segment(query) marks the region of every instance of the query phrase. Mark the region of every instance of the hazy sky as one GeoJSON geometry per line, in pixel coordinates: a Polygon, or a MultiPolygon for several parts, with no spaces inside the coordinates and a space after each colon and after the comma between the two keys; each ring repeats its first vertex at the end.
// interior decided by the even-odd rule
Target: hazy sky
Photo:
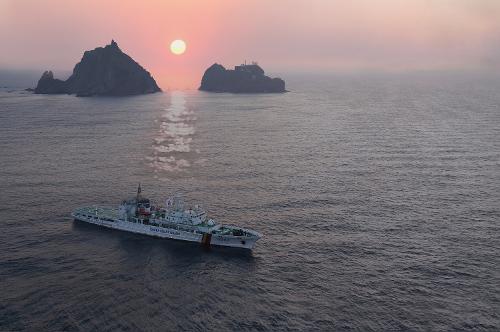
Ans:
{"type": "Polygon", "coordinates": [[[268,71],[285,77],[288,71],[398,70],[491,68],[498,71],[500,67],[500,0],[213,0],[145,0],[139,1],[115,0],[0,0],[0,69],[54,69],[56,76],[60,70],[71,70],[81,58],[83,51],[107,44],[113,37],[122,49],[152,73],[162,88],[174,88],[197,87],[204,69],[216,61],[230,67],[245,61],[256,60],[268,71]],[[184,39],[189,47],[184,55],[176,56],[170,53],[168,47],[171,41],[178,38],[184,39]]]}

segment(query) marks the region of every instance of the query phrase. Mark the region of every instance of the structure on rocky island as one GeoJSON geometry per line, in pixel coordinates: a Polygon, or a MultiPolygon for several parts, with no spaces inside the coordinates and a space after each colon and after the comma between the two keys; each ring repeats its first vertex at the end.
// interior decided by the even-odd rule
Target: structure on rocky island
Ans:
{"type": "Polygon", "coordinates": [[[213,92],[249,93],[275,93],[286,92],[285,87],[285,82],[279,78],[271,78],[265,75],[265,71],[254,61],[251,65],[243,64],[234,67],[234,70],[225,69],[222,65],[215,63],[206,70],[202,78],[199,90],[213,92]]]}

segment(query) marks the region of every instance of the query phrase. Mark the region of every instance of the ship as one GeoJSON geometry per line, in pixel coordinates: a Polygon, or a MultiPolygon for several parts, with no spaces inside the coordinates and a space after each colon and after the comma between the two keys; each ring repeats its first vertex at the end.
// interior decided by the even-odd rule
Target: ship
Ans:
{"type": "Polygon", "coordinates": [[[160,238],[200,243],[204,247],[218,246],[249,249],[253,249],[256,243],[262,236],[259,232],[236,226],[219,224],[213,219],[209,218],[204,210],[198,205],[187,208],[181,195],[175,195],[166,199],[164,207],[154,203],[149,199],[142,196],[142,190],[139,183],[136,196],[130,199],[123,200],[117,208],[94,206],[81,207],[74,210],[71,215],[75,220],[113,229],[147,235],[160,238]]]}

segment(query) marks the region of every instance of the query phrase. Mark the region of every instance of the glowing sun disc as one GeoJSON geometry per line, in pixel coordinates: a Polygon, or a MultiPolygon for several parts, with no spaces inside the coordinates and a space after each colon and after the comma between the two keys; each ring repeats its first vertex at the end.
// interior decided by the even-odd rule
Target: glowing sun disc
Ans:
{"type": "Polygon", "coordinates": [[[174,40],[170,45],[170,49],[173,54],[180,55],[184,53],[186,49],[186,44],[183,40],[177,39],[179,40],[174,40]]]}

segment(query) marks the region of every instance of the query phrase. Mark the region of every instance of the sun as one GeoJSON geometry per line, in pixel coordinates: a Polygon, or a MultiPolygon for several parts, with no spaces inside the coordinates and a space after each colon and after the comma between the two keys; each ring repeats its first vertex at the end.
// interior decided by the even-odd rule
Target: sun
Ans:
{"type": "Polygon", "coordinates": [[[172,53],[176,55],[180,55],[184,53],[186,49],[186,43],[182,40],[178,39],[173,41],[172,42],[170,45],[170,49],[172,53]]]}

